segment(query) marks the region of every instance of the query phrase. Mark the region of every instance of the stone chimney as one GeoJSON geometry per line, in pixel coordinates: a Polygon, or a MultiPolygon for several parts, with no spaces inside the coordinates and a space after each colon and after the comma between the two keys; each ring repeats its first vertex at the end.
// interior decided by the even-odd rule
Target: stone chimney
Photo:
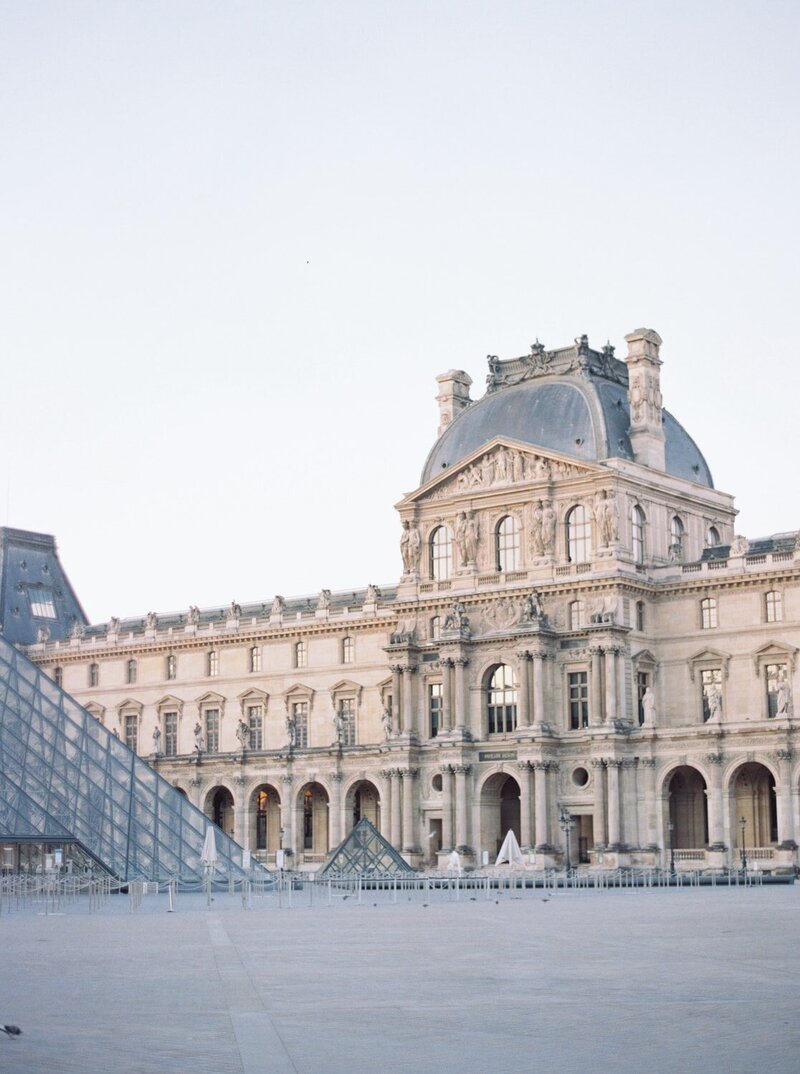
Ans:
{"type": "Polygon", "coordinates": [[[437,398],[440,418],[437,436],[441,435],[456,417],[471,404],[470,394],[471,378],[466,372],[452,369],[445,373],[436,377],[439,388],[437,398]]]}
{"type": "Polygon", "coordinates": [[[625,336],[628,347],[626,362],[628,370],[628,396],[630,412],[630,438],[636,462],[663,471],[665,467],[665,442],[662,413],[662,397],[660,389],[660,365],[659,351],[662,341],[657,331],[641,328],[625,336]]]}

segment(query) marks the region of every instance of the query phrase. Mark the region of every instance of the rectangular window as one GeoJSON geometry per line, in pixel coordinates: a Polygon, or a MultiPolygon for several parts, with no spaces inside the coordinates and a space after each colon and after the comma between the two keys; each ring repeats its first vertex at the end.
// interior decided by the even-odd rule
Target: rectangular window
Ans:
{"type": "Polygon", "coordinates": [[[770,623],[782,621],[782,597],[780,592],[774,591],[766,593],[765,603],[766,621],[770,623]]]}
{"type": "Polygon", "coordinates": [[[356,734],[355,723],[355,698],[346,698],[339,701],[339,712],[342,730],[342,745],[347,746],[351,746],[355,745],[356,734]]]}
{"type": "Polygon", "coordinates": [[[177,659],[175,655],[171,654],[166,657],[166,676],[167,680],[173,680],[176,678],[177,668],[177,659]]]}
{"type": "Polygon", "coordinates": [[[89,687],[97,687],[99,683],[99,666],[96,662],[89,665],[89,687]]]}
{"type": "Polygon", "coordinates": [[[165,756],[176,756],[178,752],[178,716],[177,712],[171,711],[163,714],[164,734],[164,748],[165,756]]]}
{"type": "Polygon", "coordinates": [[[308,748],[308,702],[294,702],[292,708],[293,717],[295,729],[295,744],[297,748],[308,748]]]}
{"type": "Polygon", "coordinates": [[[701,621],[702,629],[711,629],[718,627],[717,603],[714,598],[707,598],[701,601],[701,621]]]}
{"type": "Polygon", "coordinates": [[[262,705],[252,705],[247,707],[247,720],[249,731],[249,750],[259,750],[263,749],[263,728],[262,705]]]}
{"type": "Polygon", "coordinates": [[[54,599],[53,591],[49,589],[29,589],[28,594],[30,602],[31,614],[35,617],[49,619],[57,619],[57,614],[54,599]]]}
{"type": "Polygon", "coordinates": [[[588,714],[588,671],[568,672],[569,722],[570,729],[575,730],[587,727],[589,722],[588,714]]]}
{"type": "Polygon", "coordinates": [[[770,719],[780,716],[787,716],[789,695],[787,665],[783,664],[768,664],[765,669],[767,696],[767,714],[770,719]]]}
{"type": "Polygon", "coordinates": [[[305,642],[300,641],[295,644],[295,667],[299,669],[305,668],[307,665],[307,647],[305,642]]]}
{"type": "Polygon", "coordinates": [[[342,642],[342,662],[345,664],[353,664],[355,661],[355,644],[354,639],[350,637],[345,637],[342,642]]]}
{"type": "Polygon", "coordinates": [[[134,753],[137,749],[138,739],[138,716],[135,714],[127,714],[124,719],[124,729],[125,743],[134,753]]]}
{"type": "Polygon", "coordinates": [[[207,655],[208,671],[208,675],[212,677],[218,675],[219,671],[219,653],[216,651],[210,651],[207,655]]]}
{"type": "Polygon", "coordinates": [[[63,685],[63,672],[62,667],[58,666],[53,669],[53,678],[56,685],[60,687],[63,685]]]}
{"type": "Polygon", "coordinates": [[[127,662],[126,670],[127,680],[127,684],[135,684],[137,680],[137,663],[135,659],[132,659],[127,662]]]}
{"type": "Polygon", "coordinates": [[[430,738],[437,737],[441,728],[443,693],[443,683],[434,683],[429,685],[429,707],[430,729],[430,738]]]}
{"type": "Polygon", "coordinates": [[[219,752],[219,721],[220,715],[218,709],[207,709],[205,713],[206,737],[206,748],[209,753],[215,753],[219,752]]]}
{"type": "Polygon", "coordinates": [[[707,721],[713,718],[720,718],[722,710],[722,674],[721,669],[705,669],[700,672],[703,720],[707,721]]]}
{"type": "Polygon", "coordinates": [[[250,649],[250,659],[249,664],[250,668],[250,672],[261,672],[261,650],[259,646],[255,646],[250,649]]]}

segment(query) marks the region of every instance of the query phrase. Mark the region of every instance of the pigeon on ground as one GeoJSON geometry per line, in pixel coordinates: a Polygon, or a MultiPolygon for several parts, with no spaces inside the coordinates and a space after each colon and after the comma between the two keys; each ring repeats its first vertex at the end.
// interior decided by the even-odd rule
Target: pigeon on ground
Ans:
{"type": "Polygon", "coordinates": [[[12,1037],[21,1035],[22,1031],[18,1026],[12,1025],[2,1025],[2,1031],[8,1036],[12,1037]]]}

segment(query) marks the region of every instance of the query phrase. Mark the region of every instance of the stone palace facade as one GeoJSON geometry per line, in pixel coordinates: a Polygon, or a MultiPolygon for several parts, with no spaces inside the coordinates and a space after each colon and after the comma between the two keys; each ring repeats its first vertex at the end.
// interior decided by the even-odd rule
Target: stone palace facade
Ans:
{"type": "MultiPolygon", "coordinates": [[[[444,868],[454,847],[465,865],[491,863],[510,828],[533,868],[563,866],[670,864],[691,869],[747,862],[771,870],[794,866],[800,821],[800,763],[793,703],[800,629],[800,548],[795,532],[751,541],[735,534],[733,497],[714,488],[705,458],[661,402],[659,335],[643,328],[626,336],[627,358],[591,349],[585,336],[553,352],[536,343],[523,358],[490,358],[486,393],[473,402],[470,377],[455,369],[437,378],[440,428],[417,489],[399,502],[402,573],[397,584],[257,603],[87,624],[71,592],[25,581],[36,638],[25,652],[252,854],[269,865],[282,848],[295,868],[317,869],[359,819],[367,816],[413,866],[444,868]]],[[[5,569],[25,555],[22,531],[6,531],[5,569]]],[[[5,596],[6,637],[14,612],[5,596]]]]}

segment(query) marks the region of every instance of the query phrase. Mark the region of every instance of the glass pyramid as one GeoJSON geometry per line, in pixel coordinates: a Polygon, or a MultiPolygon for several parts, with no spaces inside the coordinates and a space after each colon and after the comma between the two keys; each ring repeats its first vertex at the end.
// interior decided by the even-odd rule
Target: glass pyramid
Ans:
{"type": "MultiPolygon", "coordinates": [[[[165,880],[174,877],[189,882],[203,878],[201,855],[209,819],[59,687],[25,656],[0,636],[0,840],[73,842],[118,879],[165,880]]],[[[219,829],[215,829],[218,859],[214,875],[243,877],[241,848],[219,829]]]]}
{"type": "Polygon", "coordinates": [[[340,844],[322,870],[320,875],[378,877],[414,874],[414,869],[403,859],[401,855],[377,830],[367,818],[361,818],[344,841],[340,844]]]}

